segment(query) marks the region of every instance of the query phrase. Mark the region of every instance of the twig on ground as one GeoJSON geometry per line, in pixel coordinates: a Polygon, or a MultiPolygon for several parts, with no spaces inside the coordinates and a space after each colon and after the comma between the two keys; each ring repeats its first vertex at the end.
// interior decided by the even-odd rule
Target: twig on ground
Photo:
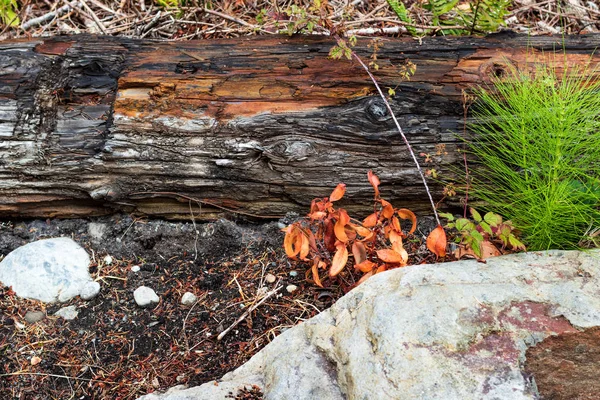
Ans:
{"type": "Polygon", "coordinates": [[[241,322],[249,316],[252,311],[253,311],[266,301],[266,300],[279,292],[283,287],[277,284],[276,283],[276,287],[265,295],[259,302],[248,308],[248,310],[231,325],[217,336],[217,340],[222,340],[225,335],[234,328],[241,322]]]}
{"type": "Polygon", "coordinates": [[[71,11],[76,8],[80,8],[81,4],[79,2],[74,5],[68,4],[61,7],[54,11],[48,13],[36,18],[34,18],[22,24],[21,29],[26,30],[32,27],[41,25],[55,18],[55,17],[59,17],[71,11]]]}

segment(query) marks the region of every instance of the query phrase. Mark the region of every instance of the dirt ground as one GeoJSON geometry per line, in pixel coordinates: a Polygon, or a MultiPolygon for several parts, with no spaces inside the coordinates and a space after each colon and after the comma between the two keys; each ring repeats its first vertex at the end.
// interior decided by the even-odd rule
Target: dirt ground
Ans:
{"type": "MultiPolygon", "coordinates": [[[[100,294],[88,302],[78,297],[66,303],[49,304],[17,298],[9,288],[0,288],[0,399],[131,399],[156,390],[164,390],[177,384],[198,385],[217,378],[239,366],[283,331],[316,314],[329,306],[355,283],[356,276],[346,275],[321,289],[307,282],[303,266],[290,264],[282,249],[283,236],[279,227],[296,217],[292,214],[287,219],[260,225],[222,220],[202,224],[136,219],[124,215],[88,220],[81,219],[16,222],[2,222],[0,226],[0,254],[4,255],[19,246],[37,239],[61,236],[71,237],[88,251],[92,259],[91,274],[102,286],[100,294]],[[141,308],[134,302],[133,291],[141,285],[151,287],[162,299],[154,308],[141,308]],[[216,336],[236,321],[250,307],[275,289],[275,293],[219,341],[216,336]],[[77,319],[67,321],[53,315],[59,308],[74,304],[79,312],[77,319]],[[44,311],[45,318],[31,325],[23,318],[28,311],[44,311]],[[187,290],[198,296],[198,300],[192,307],[181,305],[181,297],[187,290]],[[268,283],[267,274],[275,276],[275,282],[268,283]],[[290,284],[298,287],[290,293],[287,289],[290,284]],[[131,271],[137,265],[140,272],[131,271]]],[[[246,392],[231,395],[241,398],[260,398],[256,389],[249,388],[246,392]]]]}

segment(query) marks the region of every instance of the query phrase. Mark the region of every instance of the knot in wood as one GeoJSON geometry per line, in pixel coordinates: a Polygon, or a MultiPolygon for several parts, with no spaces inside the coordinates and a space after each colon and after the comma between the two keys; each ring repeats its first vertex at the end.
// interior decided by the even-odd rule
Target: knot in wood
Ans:
{"type": "Polygon", "coordinates": [[[298,141],[288,142],[290,141],[283,141],[266,147],[263,152],[263,155],[267,157],[272,162],[283,164],[287,164],[296,161],[305,161],[314,150],[311,144],[306,142],[298,141]]]}
{"type": "Polygon", "coordinates": [[[380,98],[371,98],[367,103],[365,110],[367,117],[371,122],[380,123],[387,121],[390,117],[389,113],[385,104],[380,98]]]}
{"type": "Polygon", "coordinates": [[[500,59],[492,59],[480,65],[479,70],[479,74],[482,80],[486,82],[489,82],[496,79],[500,79],[504,78],[512,72],[516,70],[516,66],[514,62],[506,58],[500,59]]]}

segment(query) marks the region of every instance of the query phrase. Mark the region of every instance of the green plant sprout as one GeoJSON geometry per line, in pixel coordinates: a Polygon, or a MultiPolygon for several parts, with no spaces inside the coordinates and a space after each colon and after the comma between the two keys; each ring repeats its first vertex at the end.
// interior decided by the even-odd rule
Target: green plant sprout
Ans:
{"type": "Polygon", "coordinates": [[[501,254],[507,247],[515,251],[526,250],[525,246],[517,237],[515,233],[515,229],[511,221],[503,221],[501,216],[492,212],[486,213],[483,217],[474,208],[470,208],[472,220],[465,218],[455,218],[451,213],[440,213],[441,218],[446,218],[448,222],[445,226],[448,229],[456,229],[458,233],[456,240],[463,248],[458,250],[457,258],[472,252],[478,259],[482,259],[501,254]]]}
{"type": "Polygon", "coordinates": [[[493,78],[492,87],[475,89],[476,100],[473,114],[475,122],[468,124],[474,138],[466,142],[468,151],[475,159],[476,167],[471,169],[470,192],[474,197],[485,202],[486,206],[511,220],[522,232],[522,238],[531,250],[541,250],[553,248],[576,248],[587,232],[600,227],[600,106],[600,81],[594,80],[594,71],[567,66],[559,75],[554,67],[539,67],[533,71],[525,72],[509,69],[503,78],[493,78]]]}
{"type": "Polygon", "coordinates": [[[2,25],[7,26],[18,26],[20,23],[18,12],[18,5],[16,0],[0,0],[0,18],[2,22],[2,25]]]}

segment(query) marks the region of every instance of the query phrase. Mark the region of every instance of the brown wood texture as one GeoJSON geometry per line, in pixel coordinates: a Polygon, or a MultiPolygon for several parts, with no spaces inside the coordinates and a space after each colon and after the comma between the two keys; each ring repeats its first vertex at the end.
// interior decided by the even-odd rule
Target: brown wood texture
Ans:
{"type": "MultiPolygon", "coordinates": [[[[268,36],[227,40],[176,42],[152,42],[110,37],[76,36],[0,42],[0,217],[72,217],[127,212],[171,218],[214,218],[227,210],[262,217],[278,217],[291,210],[305,214],[312,198],[327,195],[341,181],[349,186],[343,205],[353,212],[369,213],[372,194],[366,175],[370,168],[380,177],[382,195],[396,206],[426,212],[429,206],[419,175],[381,100],[374,93],[374,86],[356,63],[326,59],[333,42],[330,38],[307,36],[292,37],[268,36]]],[[[391,104],[417,154],[430,153],[433,160],[423,168],[435,168],[442,176],[463,163],[458,149],[464,121],[463,90],[489,81],[491,75],[502,75],[509,68],[530,69],[541,63],[580,65],[599,61],[600,36],[552,37],[529,37],[510,34],[498,34],[484,38],[385,39],[378,53],[379,70],[375,73],[382,86],[397,90],[391,104]],[[403,81],[399,69],[408,59],[417,66],[411,81],[403,81]],[[445,145],[445,152],[436,156],[436,145],[445,145]]],[[[369,39],[361,39],[357,51],[365,60],[370,57],[369,39]]],[[[434,198],[441,199],[441,186],[433,183],[434,198]]]]}

